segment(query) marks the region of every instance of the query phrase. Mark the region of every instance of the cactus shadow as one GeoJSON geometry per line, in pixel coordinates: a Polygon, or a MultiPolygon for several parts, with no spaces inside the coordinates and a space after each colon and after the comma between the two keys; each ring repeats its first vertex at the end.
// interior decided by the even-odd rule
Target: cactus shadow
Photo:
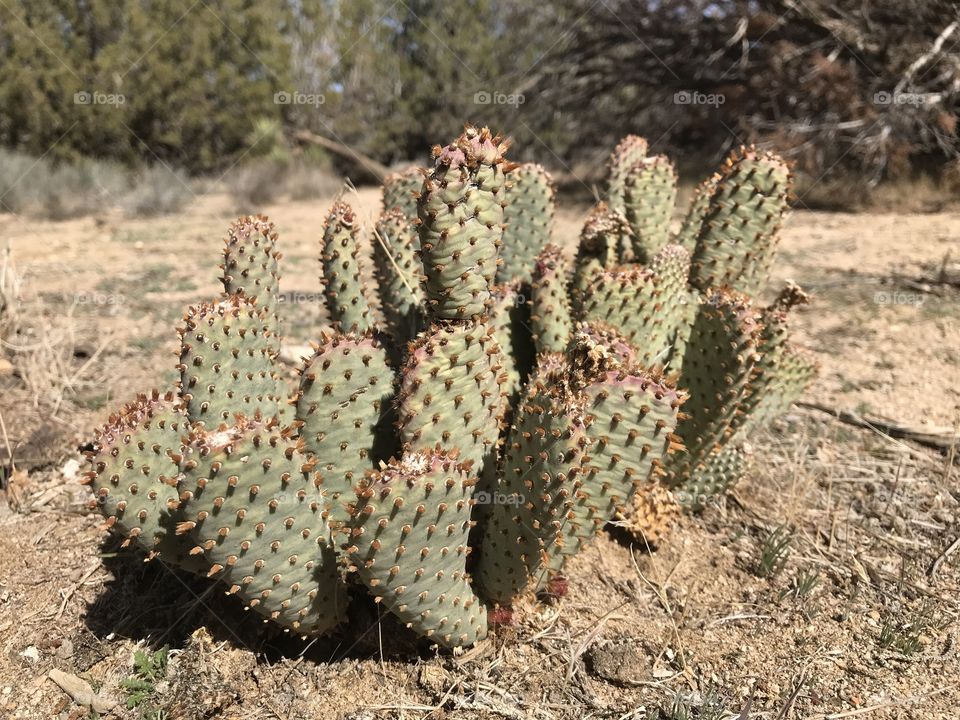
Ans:
{"type": "Polygon", "coordinates": [[[435,655],[428,642],[421,640],[375,603],[364,590],[352,586],[347,620],[335,631],[326,636],[304,639],[282,631],[253,612],[246,611],[238,598],[226,594],[222,583],[175,568],[156,560],[145,563],[143,554],[120,548],[120,538],[107,537],[101,544],[102,562],[112,577],[88,606],[83,620],[88,630],[100,640],[123,637],[156,649],[165,646],[175,649],[186,648],[194,631],[204,627],[213,640],[255,652],[258,662],[275,662],[285,658],[302,656],[317,663],[337,662],[346,659],[380,658],[412,662],[435,655]]]}

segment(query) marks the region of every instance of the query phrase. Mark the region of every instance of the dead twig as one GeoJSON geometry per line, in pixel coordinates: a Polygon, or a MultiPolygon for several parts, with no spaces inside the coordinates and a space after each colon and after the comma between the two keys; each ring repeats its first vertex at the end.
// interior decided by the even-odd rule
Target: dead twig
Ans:
{"type": "Polygon", "coordinates": [[[943,428],[938,428],[931,430],[910,427],[901,423],[864,417],[856,413],[813,402],[799,401],[797,405],[803,408],[814,410],[829,415],[843,423],[862,428],[896,439],[904,439],[946,453],[951,453],[960,440],[954,430],[943,428]]]}

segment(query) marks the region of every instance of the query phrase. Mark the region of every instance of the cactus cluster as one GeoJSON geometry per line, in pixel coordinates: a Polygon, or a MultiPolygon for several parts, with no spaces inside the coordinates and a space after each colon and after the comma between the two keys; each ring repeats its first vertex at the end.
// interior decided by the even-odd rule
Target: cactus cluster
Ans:
{"type": "Polygon", "coordinates": [[[243,217],[230,228],[225,245],[220,297],[187,310],[180,333],[178,386],[142,395],[112,416],[96,436],[86,477],[108,525],[151,558],[218,579],[249,608],[286,630],[307,636],[340,627],[359,592],[367,592],[416,633],[447,649],[469,646],[487,636],[493,613],[563,577],[567,562],[612,521],[655,544],[682,506],[696,508],[737,481],[750,461],[745,439],[789,406],[813,376],[814,366],[788,339],[788,311],[807,297],[792,284],[764,307],[749,296],[765,285],[787,199],[789,175],[780,159],[750,149],[736,153],[697,195],[678,235],[670,234],[677,176],[666,157],[649,157],[642,138],[627,137],[611,157],[606,199],[590,213],[575,254],[550,243],[555,195],[548,174],[537,165],[512,165],[503,157],[508,144],[487,130],[468,127],[453,143],[434,149],[431,169],[406,171],[386,181],[382,214],[371,229],[372,263],[368,273],[360,223],[349,203],[336,200],[318,237],[322,288],[332,328],[321,333],[290,389],[279,364],[279,258],[276,233],[266,217],[243,217]]]}

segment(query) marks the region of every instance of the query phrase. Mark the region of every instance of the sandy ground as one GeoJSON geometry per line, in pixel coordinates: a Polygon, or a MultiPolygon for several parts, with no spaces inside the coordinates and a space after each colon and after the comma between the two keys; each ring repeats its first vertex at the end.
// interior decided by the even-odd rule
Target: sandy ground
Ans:
{"type": "MultiPolygon", "coordinates": [[[[77,677],[100,695],[101,716],[125,718],[646,718],[660,707],[668,718],[890,719],[955,717],[960,697],[958,554],[945,554],[960,532],[959,470],[934,450],[840,423],[824,412],[797,408],[754,442],[754,467],[732,496],[698,517],[685,517],[655,553],[605,534],[575,562],[568,596],[524,609],[517,623],[463,656],[453,657],[417,643],[371,602],[358,597],[347,628],[307,645],[272,633],[211,584],[120,553],[86,506],[86,491],[76,483],[76,453],[111,409],[139,390],[172,383],[177,320],[187,305],[216,295],[220,241],[233,214],[226,198],[202,197],[184,216],[132,221],[108,217],[58,223],[4,220],[0,238],[10,241],[22,280],[24,322],[35,331],[18,339],[21,374],[0,373],[4,445],[13,448],[16,467],[0,510],[0,718],[94,717],[49,678],[53,670],[77,677]],[[134,651],[166,647],[170,659],[133,708],[134,651]],[[786,565],[770,578],[756,572],[770,533],[783,526],[791,537],[786,565]]],[[[797,212],[785,229],[776,275],[794,279],[813,292],[814,303],[798,312],[797,337],[822,362],[822,375],[804,400],[933,433],[955,429],[960,411],[960,291],[929,280],[960,257],[960,214],[864,215],[797,212]]],[[[328,199],[266,208],[281,234],[291,341],[306,342],[324,322],[318,299],[316,251],[328,199]]],[[[587,208],[573,207],[558,213],[557,239],[572,244],[587,208]]],[[[380,199],[366,188],[347,198],[371,221],[380,199]]]]}

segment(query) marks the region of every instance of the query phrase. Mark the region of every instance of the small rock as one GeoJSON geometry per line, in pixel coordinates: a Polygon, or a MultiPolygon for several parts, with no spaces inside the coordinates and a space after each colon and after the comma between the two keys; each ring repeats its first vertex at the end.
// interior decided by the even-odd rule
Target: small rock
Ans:
{"type": "Polygon", "coordinates": [[[650,664],[646,655],[636,643],[631,641],[623,641],[594,647],[589,650],[585,658],[589,668],[592,673],[609,682],[620,685],[634,685],[650,678],[650,664]]]}
{"type": "Polygon", "coordinates": [[[65,639],[56,650],[55,653],[56,657],[62,659],[67,659],[72,657],[74,648],[71,640],[65,639]]]}
{"type": "Polygon", "coordinates": [[[34,646],[29,646],[19,654],[26,659],[32,662],[38,662],[40,658],[40,653],[38,649],[34,646]]]}

